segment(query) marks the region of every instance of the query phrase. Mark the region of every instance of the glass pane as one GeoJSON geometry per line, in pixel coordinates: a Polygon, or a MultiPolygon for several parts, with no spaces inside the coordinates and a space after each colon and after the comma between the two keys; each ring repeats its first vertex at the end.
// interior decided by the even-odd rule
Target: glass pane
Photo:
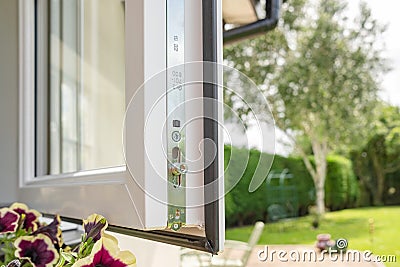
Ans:
{"type": "Polygon", "coordinates": [[[124,35],[124,2],[117,0],[49,0],[49,88],[48,92],[49,106],[49,144],[48,170],[49,174],[56,174],[123,165],[122,132],[123,119],[125,108],[125,58],[124,35]]]}

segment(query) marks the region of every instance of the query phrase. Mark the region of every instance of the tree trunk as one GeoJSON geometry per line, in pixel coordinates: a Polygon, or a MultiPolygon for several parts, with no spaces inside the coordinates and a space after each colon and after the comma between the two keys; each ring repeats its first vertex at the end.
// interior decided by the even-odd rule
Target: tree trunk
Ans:
{"type": "Polygon", "coordinates": [[[371,172],[364,173],[366,168],[362,161],[364,160],[359,156],[354,158],[355,166],[355,174],[359,177],[361,185],[365,190],[367,193],[368,197],[368,201],[367,206],[373,205],[374,201],[374,197],[376,189],[376,188],[372,183],[371,172]]]}
{"type": "Polygon", "coordinates": [[[383,204],[383,195],[385,183],[385,170],[384,170],[382,165],[378,158],[375,154],[372,154],[372,160],[376,176],[377,182],[376,186],[376,190],[374,190],[373,201],[374,206],[379,206],[383,204]]]}
{"type": "MultiPolygon", "coordinates": [[[[325,210],[325,198],[324,181],[322,183],[322,179],[320,179],[317,182],[316,186],[315,184],[316,189],[316,200],[317,214],[320,215],[324,214],[325,210]]],[[[315,181],[313,182],[315,183],[315,181]]]]}
{"type": "Polygon", "coordinates": [[[244,226],[244,216],[241,214],[239,214],[238,219],[238,226],[240,227],[244,226]]]}
{"type": "Polygon", "coordinates": [[[306,167],[313,179],[316,191],[316,199],[317,215],[319,216],[325,213],[325,183],[327,172],[327,161],[328,147],[326,141],[320,142],[315,139],[312,139],[312,148],[315,160],[315,168],[311,163],[308,157],[305,153],[302,153],[303,160],[306,166],[306,167]]]}
{"type": "Polygon", "coordinates": [[[317,214],[320,215],[324,214],[325,210],[325,183],[327,172],[327,144],[323,142],[312,141],[312,146],[315,159],[316,175],[314,178],[314,182],[316,190],[316,198],[317,214]]]}

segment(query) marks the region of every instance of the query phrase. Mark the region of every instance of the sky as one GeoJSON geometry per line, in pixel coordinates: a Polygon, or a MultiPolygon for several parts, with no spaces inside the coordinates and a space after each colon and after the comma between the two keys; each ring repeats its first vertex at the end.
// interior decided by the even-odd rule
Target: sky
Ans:
{"type": "MultiPolygon", "coordinates": [[[[400,40],[399,36],[400,28],[400,1],[396,0],[364,0],[372,10],[372,16],[382,23],[384,24],[388,24],[388,29],[382,36],[386,44],[386,56],[389,60],[392,68],[392,71],[386,74],[383,79],[382,88],[380,95],[382,99],[394,105],[400,106],[400,40]]],[[[349,12],[354,15],[357,14],[358,6],[361,0],[348,0],[349,4],[349,12]]]]}

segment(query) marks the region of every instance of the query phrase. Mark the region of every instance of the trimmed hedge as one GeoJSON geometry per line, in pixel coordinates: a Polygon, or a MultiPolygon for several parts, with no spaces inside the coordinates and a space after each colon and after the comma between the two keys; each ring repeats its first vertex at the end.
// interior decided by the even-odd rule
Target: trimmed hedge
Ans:
{"type": "Polygon", "coordinates": [[[328,166],[328,171],[325,186],[325,199],[326,207],[332,210],[338,210],[346,208],[355,207],[360,193],[357,179],[353,171],[352,162],[344,157],[338,156],[329,156],[327,160],[328,166]]]}
{"type": "Polygon", "coordinates": [[[257,165],[260,152],[256,150],[251,150],[250,153],[244,149],[233,148],[225,146],[225,155],[229,155],[234,154],[229,163],[229,166],[225,165],[226,170],[225,175],[225,188],[230,188],[234,186],[232,190],[225,196],[225,209],[226,217],[229,218],[228,223],[229,225],[251,223],[258,220],[263,220],[265,211],[264,205],[266,187],[262,186],[252,193],[249,193],[249,185],[257,165]],[[247,163],[246,169],[242,175],[243,167],[247,163]],[[238,175],[241,175],[241,179],[237,182],[238,175]]]}
{"type": "MultiPolygon", "coordinates": [[[[267,186],[265,182],[254,192],[250,193],[248,189],[259,159],[261,152],[257,150],[250,150],[233,147],[225,146],[225,182],[226,188],[232,187],[240,174],[241,178],[229,193],[225,197],[225,204],[226,222],[227,226],[251,224],[258,220],[268,220],[267,186]],[[243,174],[240,173],[243,165],[247,162],[247,166],[243,174]]],[[[359,193],[358,183],[352,169],[351,161],[339,156],[330,156],[328,159],[328,173],[326,183],[326,206],[331,209],[340,209],[355,206],[359,193]]],[[[313,181],[304,164],[302,158],[275,156],[271,171],[278,172],[288,169],[293,176],[291,183],[296,189],[298,204],[297,214],[302,215],[307,214],[309,205],[314,205],[315,199],[315,191],[313,181]]],[[[268,175],[266,170],[265,179],[268,175]]]]}

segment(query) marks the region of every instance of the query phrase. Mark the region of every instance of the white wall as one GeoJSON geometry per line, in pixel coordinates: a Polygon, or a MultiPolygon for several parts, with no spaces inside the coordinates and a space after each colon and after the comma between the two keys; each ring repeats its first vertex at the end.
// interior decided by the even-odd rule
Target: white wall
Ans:
{"type": "Polygon", "coordinates": [[[17,182],[18,168],[17,164],[18,160],[18,104],[18,35],[18,1],[14,0],[0,0],[0,204],[7,204],[17,200],[17,182]]]}

